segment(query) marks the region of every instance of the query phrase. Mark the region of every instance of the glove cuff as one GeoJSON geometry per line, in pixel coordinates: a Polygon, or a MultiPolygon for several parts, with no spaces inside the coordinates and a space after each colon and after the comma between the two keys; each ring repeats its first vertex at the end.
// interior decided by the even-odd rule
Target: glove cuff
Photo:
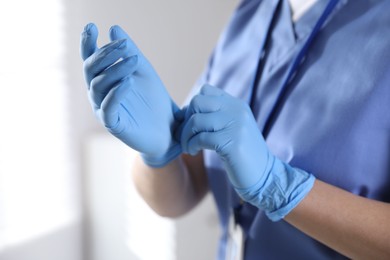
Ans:
{"type": "Polygon", "coordinates": [[[141,153],[141,156],[145,164],[146,164],[151,167],[155,168],[159,168],[163,167],[178,157],[182,152],[181,146],[179,143],[175,143],[165,154],[161,155],[155,155],[145,154],[141,153]]]}
{"type": "Polygon", "coordinates": [[[273,156],[273,160],[269,163],[271,166],[269,171],[265,178],[264,178],[255,185],[248,189],[236,189],[239,195],[245,200],[255,206],[265,211],[266,214],[269,219],[275,222],[281,220],[302,201],[313,187],[315,179],[313,175],[300,169],[294,168],[288,164],[281,161],[277,158],[273,156]]]}
{"type": "MultiPolygon", "coordinates": [[[[313,187],[315,181],[315,177],[311,174],[297,168],[293,168],[287,164],[285,164],[286,170],[281,173],[288,175],[293,175],[289,178],[297,178],[290,183],[290,187],[286,187],[287,191],[283,199],[276,209],[266,211],[266,215],[270,220],[275,222],[281,220],[293,210],[307,195],[313,187]]],[[[280,189],[279,192],[283,192],[280,189]]]]}

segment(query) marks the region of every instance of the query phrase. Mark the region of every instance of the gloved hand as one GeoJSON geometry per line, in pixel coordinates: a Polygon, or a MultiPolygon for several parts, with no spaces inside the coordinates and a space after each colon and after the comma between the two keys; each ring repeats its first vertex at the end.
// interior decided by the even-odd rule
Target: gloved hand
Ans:
{"type": "Polygon", "coordinates": [[[178,130],[176,138],[180,138],[183,152],[194,155],[203,149],[214,150],[221,158],[230,180],[238,194],[246,201],[265,211],[268,217],[274,221],[279,220],[289,213],[306,195],[312,188],[314,181],[313,175],[299,169],[294,168],[276,158],[268,149],[250,109],[246,103],[229,95],[220,89],[207,85],[201,89],[199,94],[194,97],[183,113],[185,120],[178,130]]]}
{"type": "Polygon", "coordinates": [[[179,109],[170,97],[164,85],[151,65],[129,37],[119,26],[113,26],[110,30],[110,38],[112,42],[100,48],[97,47],[98,28],[93,24],[87,24],[81,36],[81,55],[84,61],[84,74],[88,87],[90,102],[97,117],[111,133],[132,148],[140,152],[145,162],[149,165],[155,167],[163,166],[181,154],[181,147],[173,138],[173,133],[177,123],[174,115],[179,109]]]}

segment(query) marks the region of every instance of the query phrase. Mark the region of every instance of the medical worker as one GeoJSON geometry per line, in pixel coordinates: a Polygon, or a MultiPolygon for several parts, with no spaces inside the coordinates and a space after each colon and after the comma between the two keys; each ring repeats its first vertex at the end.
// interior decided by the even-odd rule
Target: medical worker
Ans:
{"type": "Polygon", "coordinates": [[[110,31],[111,42],[99,49],[96,44],[98,33],[95,25],[88,24],[82,33],[81,50],[90,101],[96,115],[109,132],[140,153],[133,174],[135,185],[146,202],[160,215],[173,218],[185,214],[197,205],[208,191],[214,196],[223,232],[219,244],[218,259],[390,259],[390,0],[324,0],[312,1],[262,0],[242,0],[237,8],[213,51],[207,67],[183,107],[179,107],[170,97],[164,85],[148,60],[119,26],[113,26],[110,31]]]}

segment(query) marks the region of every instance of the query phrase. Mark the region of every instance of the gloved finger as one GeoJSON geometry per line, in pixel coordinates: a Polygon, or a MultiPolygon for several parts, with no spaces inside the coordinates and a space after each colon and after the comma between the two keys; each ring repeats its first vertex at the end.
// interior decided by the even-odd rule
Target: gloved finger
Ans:
{"type": "Polygon", "coordinates": [[[210,85],[209,84],[205,84],[201,89],[200,91],[200,95],[218,96],[222,96],[226,94],[226,92],[221,89],[218,88],[210,85]]]}
{"type": "Polygon", "coordinates": [[[209,113],[213,112],[220,111],[222,106],[222,102],[219,97],[215,96],[197,95],[190,101],[190,103],[185,114],[185,119],[186,119],[190,118],[193,114],[198,113],[209,113]]]}
{"type": "Polygon", "coordinates": [[[92,79],[110,66],[111,66],[121,58],[125,57],[125,51],[127,43],[125,38],[121,40],[113,41],[98,50],[85,60],[84,65],[84,72],[86,79],[88,86],[92,79]]]}
{"type": "Polygon", "coordinates": [[[92,23],[90,23],[85,26],[83,31],[81,35],[80,44],[80,54],[83,60],[85,60],[89,57],[97,50],[97,46],[98,30],[96,26],[92,23]]]}
{"type": "Polygon", "coordinates": [[[132,56],[125,59],[115,64],[95,77],[91,82],[90,93],[91,101],[96,107],[100,108],[101,103],[107,94],[113,86],[117,85],[119,81],[128,76],[133,74],[137,68],[137,60],[138,60],[137,56],[132,56]]]}
{"type": "Polygon", "coordinates": [[[123,131],[127,126],[128,122],[121,120],[121,114],[127,108],[124,108],[121,101],[123,97],[131,87],[133,79],[128,77],[122,80],[118,85],[109,91],[102,102],[100,112],[100,116],[103,123],[108,130],[113,134],[117,134],[123,131]]]}
{"type": "Polygon", "coordinates": [[[183,152],[188,152],[190,148],[189,145],[189,141],[196,135],[202,132],[214,132],[219,131],[225,128],[228,123],[229,122],[225,122],[224,117],[218,113],[200,113],[192,115],[185,123],[180,137],[180,144],[181,142],[183,152]]]}
{"type": "Polygon", "coordinates": [[[110,28],[109,36],[110,34],[110,39],[113,41],[120,39],[127,39],[128,43],[128,48],[127,48],[129,57],[130,56],[137,55],[141,55],[141,53],[139,49],[134,42],[130,37],[120,26],[116,25],[115,25],[110,28]]]}
{"type": "Polygon", "coordinates": [[[213,132],[201,132],[195,135],[189,140],[188,141],[188,148],[187,153],[194,156],[195,155],[200,151],[204,149],[212,150],[217,152],[222,151],[225,146],[232,142],[231,138],[232,137],[223,130],[219,131],[213,132]]]}

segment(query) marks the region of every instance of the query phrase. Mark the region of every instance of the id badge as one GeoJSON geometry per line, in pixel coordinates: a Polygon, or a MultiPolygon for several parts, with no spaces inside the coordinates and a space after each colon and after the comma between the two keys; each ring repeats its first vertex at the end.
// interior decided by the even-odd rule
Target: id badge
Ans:
{"type": "Polygon", "coordinates": [[[227,250],[226,255],[226,260],[243,260],[244,258],[244,233],[240,225],[236,224],[235,217],[234,219],[234,214],[230,214],[229,221],[228,234],[228,238],[226,250],[227,250]]]}

